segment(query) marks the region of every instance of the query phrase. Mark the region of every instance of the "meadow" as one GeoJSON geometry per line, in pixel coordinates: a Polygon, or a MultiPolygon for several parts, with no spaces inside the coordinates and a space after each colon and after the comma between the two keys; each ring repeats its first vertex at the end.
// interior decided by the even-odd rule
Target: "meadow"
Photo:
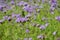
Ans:
{"type": "Polygon", "coordinates": [[[50,10],[51,5],[54,5],[51,3],[49,3],[49,0],[45,1],[40,0],[42,1],[37,0],[33,0],[32,2],[32,0],[28,1],[24,0],[25,1],[20,1],[16,0],[14,1],[9,1],[5,7],[5,5],[3,6],[0,5],[0,40],[60,40],[60,0],[57,0],[57,3],[55,5],[57,6],[55,6],[51,9],[50,10]],[[26,7],[27,6],[29,7],[26,7]],[[30,8],[32,9],[29,9],[30,8]]]}

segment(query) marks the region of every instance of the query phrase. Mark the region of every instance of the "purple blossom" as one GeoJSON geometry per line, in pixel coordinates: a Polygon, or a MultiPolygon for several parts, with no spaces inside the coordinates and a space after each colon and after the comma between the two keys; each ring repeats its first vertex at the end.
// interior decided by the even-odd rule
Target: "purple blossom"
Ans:
{"type": "Polygon", "coordinates": [[[13,1],[9,2],[13,5],[16,3],[13,1]]]}
{"type": "Polygon", "coordinates": [[[56,9],[57,1],[55,0],[50,0],[51,5],[50,10],[50,12],[54,12],[55,7],[56,9]]]}
{"type": "Polygon", "coordinates": [[[26,22],[27,20],[27,19],[22,17],[18,17],[16,20],[16,22],[26,22]]]}
{"type": "Polygon", "coordinates": [[[51,34],[56,35],[57,31],[55,31],[51,34]]]}
{"type": "Polygon", "coordinates": [[[20,17],[20,14],[16,14],[16,16],[15,14],[16,18],[20,17]]]}
{"type": "Polygon", "coordinates": [[[40,2],[40,0],[36,0],[39,2],[40,2]]]}
{"type": "Polygon", "coordinates": [[[26,33],[29,33],[29,29],[26,29],[26,33]]]}
{"type": "Polygon", "coordinates": [[[58,1],[56,0],[51,0],[51,3],[56,3],[58,1]]]}
{"type": "Polygon", "coordinates": [[[0,23],[2,23],[6,20],[2,19],[1,18],[0,23]]]}
{"type": "Polygon", "coordinates": [[[29,2],[33,2],[33,0],[29,0],[29,2]]]}
{"type": "Polygon", "coordinates": [[[53,11],[54,11],[55,7],[52,7],[51,5],[50,10],[53,11]]]}
{"type": "Polygon", "coordinates": [[[30,13],[34,12],[33,11],[33,7],[29,5],[28,6],[24,6],[23,8],[25,12],[26,11],[30,13]]]}
{"type": "Polygon", "coordinates": [[[11,21],[11,17],[7,17],[9,18],[6,20],[11,21]]]}
{"type": "Polygon", "coordinates": [[[43,39],[43,35],[38,35],[37,38],[39,39],[43,39]]]}
{"type": "Polygon", "coordinates": [[[58,16],[54,18],[57,20],[60,21],[60,16],[58,16]]]}
{"type": "Polygon", "coordinates": [[[46,17],[42,17],[42,20],[46,20],[46,17]]]}
{"type": "Polygon", "coordinates": [[[20,18],[18,18],[17,17],[16,22],[20,22],[20,18]]]}
{"type": "Polygon", "coordinates": [[[42,0],[42,3],[46,2],[44,1],[46,0],[42,0]]]}
{"type": "Polygon", "coordinates": [[[28,6],[28,3],[26,2],[24,2],[23,6],[28,6]]]}
{"type": "Polygon", "coordinates": [[[4,10],[3,9],[3,8],[0,4],[0,11],[4,10]]]}
{"type": "Polygon", "coordinates": [[[16,15],[17,14],[12,13],[11,17],[14,18],[16,15]]]}
{"type": "Polygon", "coordinates": [[[21,6],[22,5],[24,4],[24,1],[20,1],[17,5],[21,6]]]}
{"type": "Polygon", "coordinates": [[[3,19],[6,20],[8,19],[8,16],[4,16],[3,19]]]}
{"type": "Polygon", "coordinates": [[[44,30],[46,28],[45,25],[41,25],[39,28],[42,30],[44,30]]]}
{"type": "Polygon", "coordinates": [[[46,27],[50,24],[48,23],[46,23],[45,26],[46,27]]]}
{"type": "Polygon", "coordinates": [[[28,38],[24,38],[24,40],[28,40],[28,38]]]}

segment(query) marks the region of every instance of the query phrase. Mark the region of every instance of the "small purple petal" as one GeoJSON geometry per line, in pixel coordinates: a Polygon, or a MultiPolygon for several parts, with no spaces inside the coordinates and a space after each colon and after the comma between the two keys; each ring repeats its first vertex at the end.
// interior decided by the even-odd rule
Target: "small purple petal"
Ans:
{"type": "Polygon", "coordinates": [[[46,27],[50,24],[48,23],[46,23],[45,26],[46,27]]]}
{"type": "Polygon", "coordinates": [[[24,4],[24,1],[22,1],[17,4],[18,5],[20,6],[24,4]]]}
{"type": "Polygon", "coordinates": [[[39,39],[43,39],[43,35],[38,35],[37,38],[39,39]]]}
{"type": "Polygon", "coordinates": [[[5,20],[3,18],[1,21],[0,19],[0,23],[4,22],[5,20]]]}
{"type": "Polygon", "coordinates": [[[0,4],[0,9],[2,12],[3,8],[0,4]]]}
{"type": "Polygon", "coordinates": [[[16,14],[16,16],[15,14],[16,18],[20,17],[20,14],[16,14]]]}
{"type": "Polygon", "coordinates": [[[13,5],[16,3],[13,1],[9,2],[13,5]]]}
{"type": "Polygon", "coordinates": [[[8,16],[4,16],[3,19],[7,20],[8,18],[8,16]]]}
{"type": "Polygon", "coordinates": [[[58,16],[54,18],[57,20],[60,21],[60,16],[58,16]]]}
{"type": "Polygon", "coordinates": [[[57,35],[56,34],[57,31],[54,31],[53,34],[53,35],[57,35]]]}
{"type": "Polygon", "coordinates": [[[26,33],[29,33],[29,31],[30,30],[26,29],[26,33]]]}
{"type": "Polygon", "coordinates": [[[24,40],[28,40],[28,38],[24,38],[24,40]]]}
{"type": "Polygon", "coordinates": [[[45,25],[41,25],[39,28],[42,30],[44,30],[46,28],[45,25]]]}
{"type": "Polygon", "coordinates": [[[29,38],[29,40],[32,40],[32,38],[29,38]]]}

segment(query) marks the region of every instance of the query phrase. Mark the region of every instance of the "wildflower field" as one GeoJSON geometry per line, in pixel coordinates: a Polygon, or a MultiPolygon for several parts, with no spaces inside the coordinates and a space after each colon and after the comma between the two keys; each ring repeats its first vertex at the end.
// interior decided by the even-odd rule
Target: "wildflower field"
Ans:
{"type": "Polygon", "coordinates": [[[0,40],[60,40],[60,0],[0,0],[0,40]]]}

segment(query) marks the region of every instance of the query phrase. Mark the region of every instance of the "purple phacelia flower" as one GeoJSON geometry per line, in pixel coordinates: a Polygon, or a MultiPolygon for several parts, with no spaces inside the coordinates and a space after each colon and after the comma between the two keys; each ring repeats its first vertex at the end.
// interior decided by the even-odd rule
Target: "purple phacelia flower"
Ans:
{"type": "Polygon", "coordinates": [[[11,21],[12,20],[11,17],[7,17],[9,18],[6,20],[11,21]]]}
{"type": "Polygon", "coordinates": [[[54,18],[57,20],[60,21],[60,16],[58,16],[54,18]]]}
{"type": "Polygon", "coordinates": [[[15,14],[16,18],[20,17],[20,14],[16,14],[16,16],[15,14]]]}
{"type": "Polygon", "coordinates": [[[12,13],[11,17],[13,18],[16,17],[16,14],[12,13]]]}
{"type": "Polygon", "coordinates": [[[29,40],[32,40],[32,38],[29,38],[29,40]]]}
{"type": "Polygon", "coordinates": [[[26,22],[28,20],[25,18],[21,18],[21,22],[26,22]]]}
{"type": "Polygon", "coordinates": [[[24,5],[24,1],[20,1],[17,5],[21,6],[24,5]]]}
{"type": "Polygon", "coordinates": [[[4,16],[3,19],[6,20],[8,19],[8,16],[4,16]]]}
{"type": "Polygon", "coordinates": [[[27,19],[22,17],[18,17],[16,20],[16,22],[26,22],[27,20],[27,19]]]}
{"type": "Polygon", "coordinates": [[[29,29],[26,29],[26,33],[29,33],[29,29]]]}
{"type": "Polygon", "coordinates": [[[2,19],[1,18],[0,23],[2,23],[6,20],[2,19]]]}
{"type": "Polygon", "coordinates": [[[46,21],[46,17],[42,17],[43,22],[45,19],[46,21]]]}
{"type": "Polygon", "coordinates": [[[45,25],[40,25],[40,27],[38,27],[42,30],[44,30],[46,28],[45,25]]]}
{"type": "MultiPolygon", "coordinates": [[[[51,7],[50,8],[50,12],[55,12],[54,11],[54,9],[55,9],[57,5],[57,1],[55,0],[50,0],[51,5],[50,3],[51,7]]],[[[51,13],[53,14],[55,13],[51,13]]]]}
{"type": "Polygon", "coordinates": [[[46,23],[45,26],[46,27],[50,24],[48,23],[46,23]]]}
{"type": "Polygon", "coordinates": [[[51,34],[56,35],[57,31],[55,31],[51,34]]]}
{"type": "Polygon", "coordinates": [[[28,40],[28,38],[24,38],[24,40],[28,40]]]}
{"type": "Polygon", "coordinates": [[[25,12],[26,11],[30,13],[34,12],[33,11],[33,7],[29,5],[28,6],[24,6],[23,8],[25,12]]]}
{"type": "Polygon", "coordinates": [[[24,6],[28,6],[28,3],[26,2],[22,5],[24,6]]]}
{"type": "Polygon", "coordinates": [[[3,8],[0,4],[0,11],[3,11],[3,8]]]}
{"type": "Polygon", "coordinates": [[[16,22],[20,22],[20,18],[18,18],[17,17],[16,22]]]}
{"type": "Polygon", "coordinates": [[[38,35],[37,38],[39,39],[43,39],[43,35],[38,35]]]}
{"type": "Polygon", "coordinates": [[[42,0],[42,3],[46,2],[44,1],[46,0],[42,0]]]}
{"type": "Polygon", "coordinates": [[[13,5],[16,3],[13,1],[9,2],[13,5]]]}

